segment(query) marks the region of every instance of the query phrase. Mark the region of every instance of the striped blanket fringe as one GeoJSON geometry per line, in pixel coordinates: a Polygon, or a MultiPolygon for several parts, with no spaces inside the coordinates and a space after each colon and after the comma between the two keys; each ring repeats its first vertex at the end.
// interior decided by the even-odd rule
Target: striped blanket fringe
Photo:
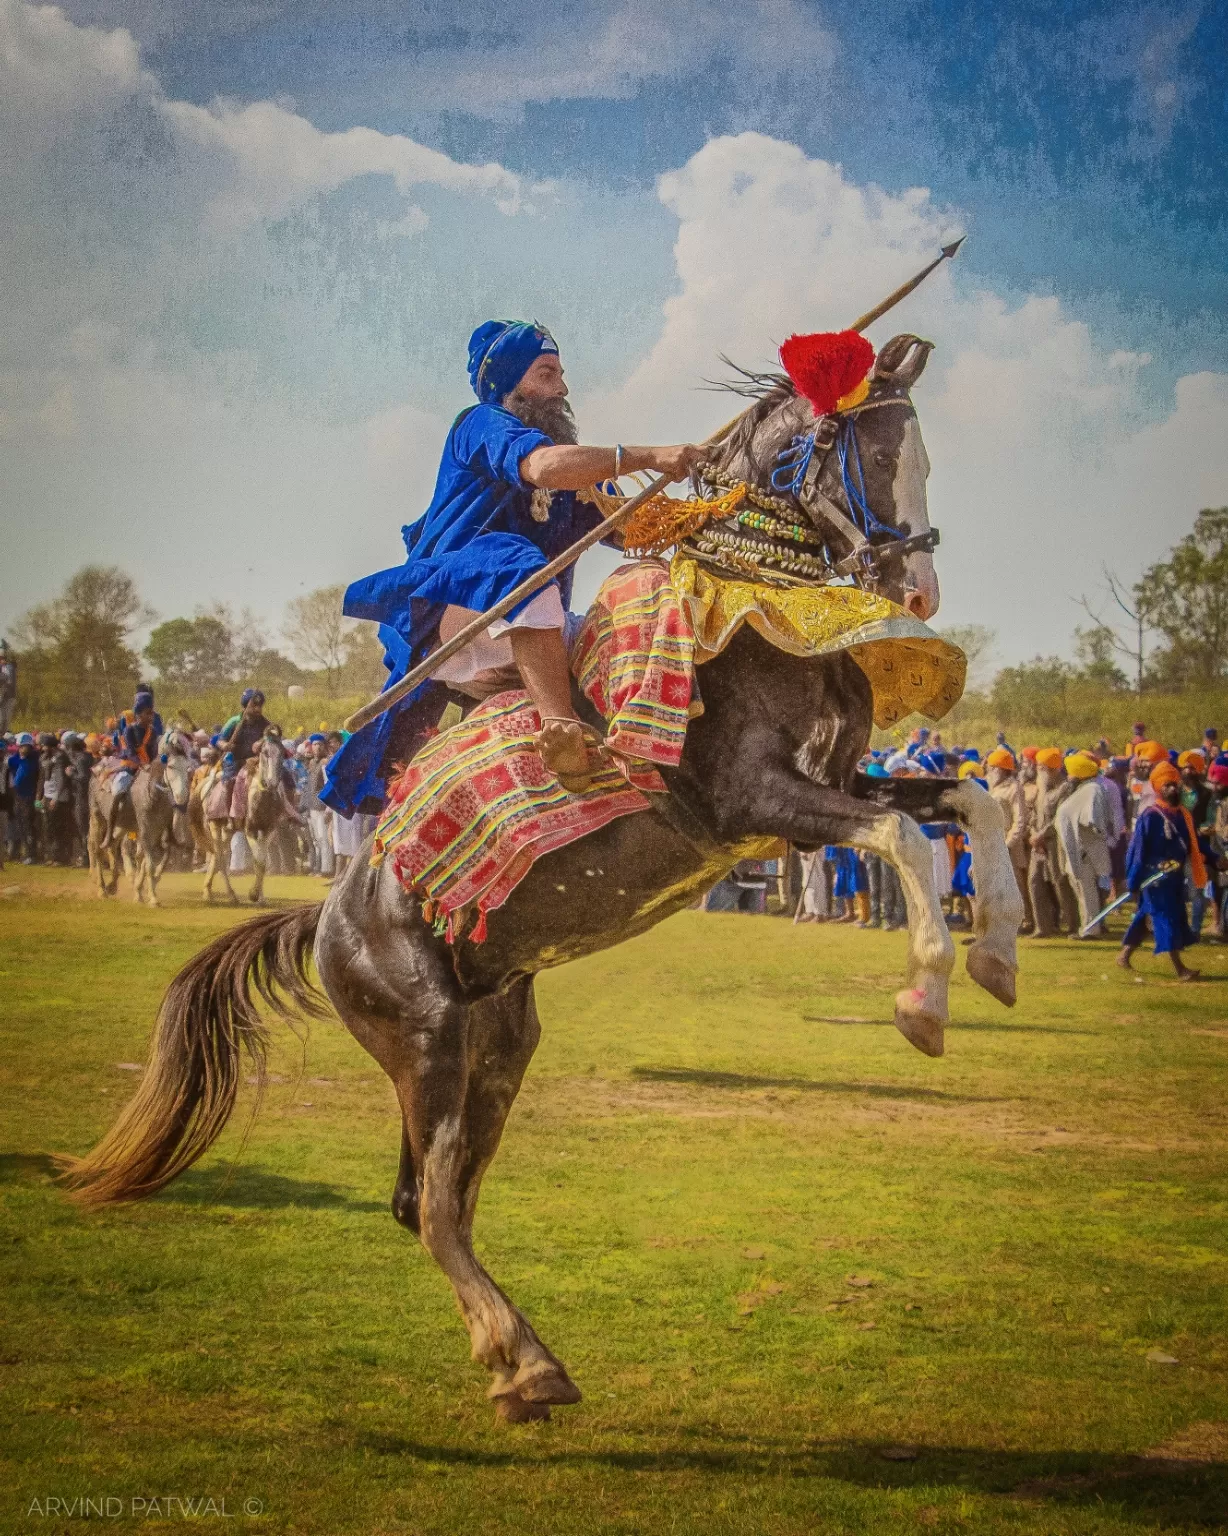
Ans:
{"type": "Polygon", "coordinates": [[[620,567],[603,585],[572,646],[571,663],[581,687],[608,725],[609,751],[597,762],[591,783],[582,791],[565,791],[532,745],[541,721],[526,693],[509,690],[486,701],[461,722],[427,743],[396,783],[375,837],[372,864],[389,859],[400,881],[423,901],[423,915],[448,942],[485,940],[487,913],[501,907],[540,857],[592,833],[616,818],[649,808],[644,791],[664,791],[657,767],[676,765],[681,757],[692,693],[693,637],[663,564],[647,562],[620,567]]]}

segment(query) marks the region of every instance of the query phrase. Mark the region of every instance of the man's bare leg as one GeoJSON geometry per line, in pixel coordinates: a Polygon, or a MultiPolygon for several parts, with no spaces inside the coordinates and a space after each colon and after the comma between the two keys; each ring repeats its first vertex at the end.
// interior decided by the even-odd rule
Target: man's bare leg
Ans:
{"type": "Polygon", "coordinates": [[[571,702],[571,675],[562,633],[557,629],[513,628],[508,632],[514,658],[524,684],[544,722],[537,738],[538,748],[547,767],[559,775],[580,776],[587,774],[589,765],[583,730],[571,702]]]}

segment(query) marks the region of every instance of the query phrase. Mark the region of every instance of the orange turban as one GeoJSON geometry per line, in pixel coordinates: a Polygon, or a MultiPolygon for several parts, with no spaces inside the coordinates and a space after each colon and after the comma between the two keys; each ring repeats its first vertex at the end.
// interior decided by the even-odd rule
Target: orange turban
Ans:
{"type": "Polygon", "coordinates": [[[1206,760],[1204,754],[1199,750],[1190,750],[1180,754],[1177,761],[1178,769],[1191,769],[1200,774],[1206,774],[1206,760]]]}
{"type": "Polygon", "coordinates": [[[1166,759],[1156,764],[1149,776],[1149,783],[1154,790],[1158,791],[1167,784],[1180,784],[1181,776],[1178,769],[1166,759]]]}
{"type": "Polygon", "coordinates": [[[1036,761],[1038,752],[1038,748],[1034,746],[1028,746],[1023,749],[1022,754],[1023,759],[1029,761],[1036,761]]]}
{"type": "Polygon", "coordinates": [[[1014,772],[1017,766],[1013,754],[1007,749],[1002,746],[989,753],[985,760],[986,766],[996,768],[1005,772],[1014,772]]]}
{"type": "Polygon", "coordinates": [[[1100,773],[1100,765],[1098,760],[1088,752],[1078,751],[1067,756],[1064,760],[1064,765],[1067,773],[1070,778],[1077,781],[1092,779],[1100,773]]]}
{"type": "Polygon", "coordinates": [[[1063,765],[1063,757],[1060,749],[1053,747],[1048,747],[1037,750],[1035,758],[1038,767],[1043,767],[1055,772],[1059,771],[1063,765]]]}
{"type": "Polygon", "coordinates": [[[1159,742],[1147,740],[1139,743],[1135,746],[1134,755],[1139,761],[1157,763],[1167,759],[1167,751],[1159,742]]]}

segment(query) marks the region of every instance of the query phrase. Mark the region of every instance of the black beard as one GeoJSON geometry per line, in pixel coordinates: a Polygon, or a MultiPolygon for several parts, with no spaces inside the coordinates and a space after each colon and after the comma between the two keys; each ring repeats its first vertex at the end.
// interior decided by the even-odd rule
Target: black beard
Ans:
{"type": "Polygon", "coordinates": [[[505,396],[502,402],[503,407],[527,425],[544,433],[556,444],[574,445],[578,443],[578,431],[574,415],[567,400],[561,397],[545,400],[527,398],[514,389],[505,396]]]}

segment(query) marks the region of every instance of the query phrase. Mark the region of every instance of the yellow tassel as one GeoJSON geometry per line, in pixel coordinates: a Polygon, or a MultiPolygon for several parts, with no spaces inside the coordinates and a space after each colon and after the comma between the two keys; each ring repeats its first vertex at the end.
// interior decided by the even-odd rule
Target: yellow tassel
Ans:
{"type": "Polygon", "coordinates": [[[660,493],[638,509],[623,529],[624,550],[627,554],[639,557],[659,554],[675,546],[710,520],[727,518],[739,509],[748,487],[740,484],[712,502],[696,499],[680,500],[660,493]]]}

